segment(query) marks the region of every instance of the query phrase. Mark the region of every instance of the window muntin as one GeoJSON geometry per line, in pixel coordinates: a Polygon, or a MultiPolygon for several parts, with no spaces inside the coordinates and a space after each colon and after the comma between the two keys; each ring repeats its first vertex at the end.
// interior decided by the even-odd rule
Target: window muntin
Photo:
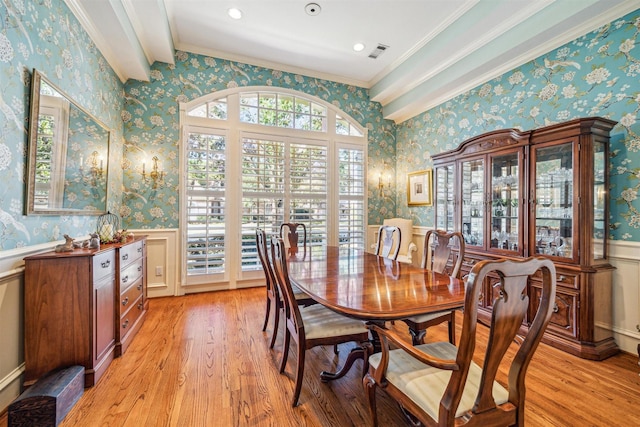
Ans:
{"type": "Polygon", "coordinates": [[[362,137],[363,136],[362,132],[347,119],[341,117],[337,115],[336,118],[336,134],[341,135],[346,135],[362,137]]]}
{"type": "Polygon", "coordinates": [[[240,122],[295,129],[322,132],[326,132],[327,126],[327,108],[310,100],[288,94],[264,92],[254,92],[240,94],[240,122]]]}
{"type": "Polygon", "coordinates": [[[195,107],[187,113],[189,116],[216,119],[223,120],[227,120],[227,112],[228,108],[227,101],[227,97],[210,101],[195,107]]]}

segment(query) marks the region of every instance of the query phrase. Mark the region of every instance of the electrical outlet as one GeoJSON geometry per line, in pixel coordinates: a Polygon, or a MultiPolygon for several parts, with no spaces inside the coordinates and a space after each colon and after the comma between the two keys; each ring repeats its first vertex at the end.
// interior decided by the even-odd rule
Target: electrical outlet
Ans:
{"type": "Polygon", "coordinates": [[[155,273],[156,276],[162,276],[163,274],[163,267],[161,266],[156,266],[155,273]]]}

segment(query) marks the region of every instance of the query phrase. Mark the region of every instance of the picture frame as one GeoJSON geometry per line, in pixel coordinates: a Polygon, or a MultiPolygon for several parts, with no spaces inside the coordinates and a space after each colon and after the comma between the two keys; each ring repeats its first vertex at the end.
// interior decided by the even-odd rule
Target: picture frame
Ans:
{"type": "Polygon", "coordinates": [[[432,179],[432,168],[424,170],[408,173],[407,180],[407,200],[409,206],[432,206],[433,202],[432,179]]]}

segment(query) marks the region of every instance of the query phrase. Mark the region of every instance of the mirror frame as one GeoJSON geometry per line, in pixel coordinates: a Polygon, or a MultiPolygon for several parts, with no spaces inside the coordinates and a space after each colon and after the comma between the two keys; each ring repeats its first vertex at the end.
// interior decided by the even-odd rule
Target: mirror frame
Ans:
{"type": "MultiPolygon", "coordinates": [[[[107,212],[107,208],[109,188],[108,182],[109,172],[109,155],[111,130],[72,98],[49,80],[42,73],[33,68],[31,83],[31,98],[30,107],[27,158],[27,183],[25,187],[26,194],[25,215],[100,215],[107,212]],[[36,157],[38,137],[38,129],[41,94],[41,84],[43,81],[63,97],[72,105],[90,118],[100,127],[106,132],[106,166],[104,169],[104,188],[105,200],[103,209],[80,209],[56,207],[57,208],[45,208],[36,209],[35,204],[36,170],[36,157]]],[[[69,141],[65,140],[65,145],[69,141]]],[[[64,132],[68,132],[67,128],[64,132]]],[[[82,166],[82,156],[81,161],[82,166]]]]}

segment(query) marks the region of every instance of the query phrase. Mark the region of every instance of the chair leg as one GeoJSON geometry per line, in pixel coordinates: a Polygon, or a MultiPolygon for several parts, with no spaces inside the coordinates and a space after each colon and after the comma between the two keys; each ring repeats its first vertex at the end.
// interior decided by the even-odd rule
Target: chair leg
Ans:
{"type": "Polygon", "coordinates": [[[303,382],[304,367],[305,361],[305,355],[306,351],[301,340],[298,340],[297,357],[296,377],[295,382],[295,387],[292,402],[292,407],[296,407],[298,404],[299,395],[300,395],[303,382]]]}
{"type": "Polygon", "coordinates": [[[448,323],[449,331],[449,340],[451,344],[455,345],[456,340],[455,335],[455,311],[452,311],[451,316],[451,317],[448,323]]]}
{"type": "Polygon", "coordinates": [[[263,332],[265,331],[267,326],[271,307],[272,301],[267,295],[266,312],[264,322],[262,330],[263,332]]]}
{"type": "Polygon", "coordinates": [[[273,348],[275,343],[278,331],[279,325],[280,314],[281,310],[276,303],[276,305],[274,308],[274,316],[273,329],[271,341],[269,347],[271,349],[273,348]]]}
{"type": "Polygon", "coordinates": [[[377,417],[376,400],[376,389],[377,385],[375,381],[368,372],[363,379],[363,387],[367,398],[371,420],[372,420],[372,426],[377,427],[378,423],[377,417]]]}
{"type": "Polygon", "coordinates": [[[285,334],[283,346],[283,350],[279,373],[283,373],[284,372],[288,356],[291,335],[288,329],[285,324],[285,334]]]}
{"type": "Polygon", "coordinates": [[[419,345],[424,343],[424,339],[426,335],[426,329],[414,329],[410,327],[409,330],[410,334],[412,338],[412,343],[414,346],[419,345]]]}

